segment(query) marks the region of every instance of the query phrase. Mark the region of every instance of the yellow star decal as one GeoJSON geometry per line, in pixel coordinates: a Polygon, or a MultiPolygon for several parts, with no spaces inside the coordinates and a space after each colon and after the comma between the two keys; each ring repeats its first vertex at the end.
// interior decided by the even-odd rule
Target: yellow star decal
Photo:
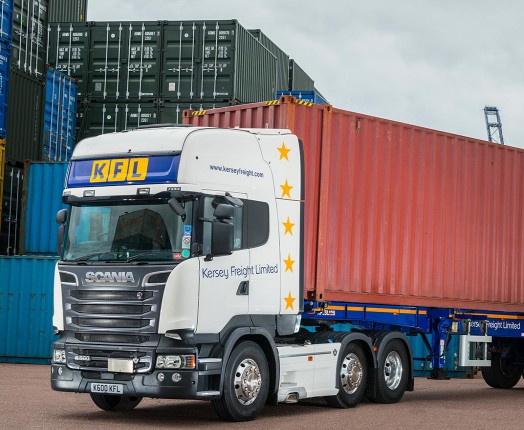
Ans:
{"type": "Polygon", "coordinates": [[[284,158],[289,161],[288,154],[291,150],[291,149],[286,148],[284,141],[282,144],[282,147],[276,149],[280,152],[280,156],[279,160],[281,160],[284,158]]]}
{"type": "Polygon", "coordinates": [[[285,228],[285,232],[284,234],[285,236],[288,232],[291,235],[293,235],[292,229],[295,224],[290,222],[290,218],[288,215],[287,220],[288,221],[281,223],[283,224],[285,228]]]}
{"type": "Polygon", "coordinates": [[[289,185],[288,182],[288,180],[286,178],[285,184],[280,186],[282,189],[282,198],[286,196],[291,199],[290,192],[294,187],[289,185]]]}
{"type": "Polygon", "coordinates": [[[285,272],[289,271],[293,272],[293,265],[295,262],[295,260],[292,260],[290,256],[290,254],[288,254],[288,258],[284,260],[283,260],[286,266],[285,271],[285,272]]]}
{"type": "Polygon", "coordinates": [[[285,310],[289,309],[290,307],[293,311],[294,309],[294,308],[293,304],[296,299],[297,298],[293,298],[290,291],[289,292],[288,297],[284,297],[284,301],[286,302],[286,306],[285,310]]]}

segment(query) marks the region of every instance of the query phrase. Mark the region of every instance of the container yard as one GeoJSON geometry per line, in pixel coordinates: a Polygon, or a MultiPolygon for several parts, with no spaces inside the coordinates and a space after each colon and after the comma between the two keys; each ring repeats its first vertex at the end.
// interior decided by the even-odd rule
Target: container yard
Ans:
{"type": "MultiPolygon", "coordinates": [[[[90,423],[129,428],[176,423],[199,427],[251,421],[254,428],[280,427],[291,421],[305,428],[349,422],[358,428],[438,428],[451,424],[466,428],[498,427],[520,429],[520,392],[524,387],[524,282],[522,269],[524,134],[515,125],[521,115],[519,83],[509,71],[520,68],[518,56],[506,49],[509,40],[518,40],[517,25],[506,25],[486,39],[462,4],[451,7],[464,32],[451,20],[445,34],[435,24],[443,7],[406,9],[405,5],[333,5],[331,12],[293,0],[238,9],[228,0],[179,6],[163,0],[148,3],[92,0],[0,0],[0,374],[7,391],[0,391],[1,427],[85,427],[90,423]],[[498,74],[488,73],[475,44],[483,44],[496,56],[498,74]],[[481,405],[487,401],[505,416],[497,418],[481,405]],[[427,32],[414,32],[420,20],[427,32]]],[[[512,5],[513,17],[523,8],[512,5]]]]}

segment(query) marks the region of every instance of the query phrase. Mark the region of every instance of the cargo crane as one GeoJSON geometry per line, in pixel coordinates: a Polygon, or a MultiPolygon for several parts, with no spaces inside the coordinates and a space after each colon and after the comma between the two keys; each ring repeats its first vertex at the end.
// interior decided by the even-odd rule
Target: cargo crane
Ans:
{"type": "Polygon", "coordinates": [[[487,106],[484,108],[484,112],[487,130],[488,137],[488,141],[498,143],[504,145],[504,140],[502,130],[502,125],[498,108],[493,106],[487,106]]]}

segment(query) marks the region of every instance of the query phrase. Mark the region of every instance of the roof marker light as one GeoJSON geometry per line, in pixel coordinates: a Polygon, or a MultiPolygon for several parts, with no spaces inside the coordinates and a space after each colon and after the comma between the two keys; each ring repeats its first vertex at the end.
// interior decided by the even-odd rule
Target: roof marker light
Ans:
{"type": "Polygon", "coordinates": [[[149,195],[150,193],[150,188],[138,188],[137,190],[137,194],[140,195],[149,195]]]}
{"type": "Polygon", "coordinates": [[[95,195],[95,190],[85,190],[83,194],[84,197],[94,197],[95,195]]]}

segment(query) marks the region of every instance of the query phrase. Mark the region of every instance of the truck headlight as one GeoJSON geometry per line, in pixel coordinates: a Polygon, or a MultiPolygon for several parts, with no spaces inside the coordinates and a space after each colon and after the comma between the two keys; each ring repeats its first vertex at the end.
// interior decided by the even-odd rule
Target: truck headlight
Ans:
{"type": "Polygon", "coordinates": [[[64,349],[54,349],[53,356],[53,361],[54,363],[58,363],[65,364],[66,362],[66,354],[64,349]]]}
{"type": "Polygon", "coordinates": [[[195,355],[158,355],[156,361],[156,368],[163,369],[195,369],[195,355]]]}

